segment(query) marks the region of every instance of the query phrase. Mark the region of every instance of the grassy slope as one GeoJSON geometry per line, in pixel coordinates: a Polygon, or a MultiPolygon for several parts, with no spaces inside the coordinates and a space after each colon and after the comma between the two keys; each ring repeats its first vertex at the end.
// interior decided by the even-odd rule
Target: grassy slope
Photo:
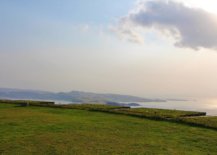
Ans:
{"type": "Polygon", "coordinates": [[[209,116],[207,117],[191,117],[181,118],[182,121],[190,124],[193,123],[191,124],[195,125],[193,124],[206,127],[210,128],[217,129],[217,116],[209,116]]]}
{"type": "Polygon", "coordinates": [[[187,126],[180,124],[136,118],[123,115],[118,115],[81,110],[63,109],[36,107],[16,107],[13,105],[0,104],[0,154],[23,154],[21,155],[30,154],[82,154],[149,154],[147,155],[156,154],[180,154],[184,155],[187,154],[192,155],[217,154],[217,132],[213,130],[187,126]]]}

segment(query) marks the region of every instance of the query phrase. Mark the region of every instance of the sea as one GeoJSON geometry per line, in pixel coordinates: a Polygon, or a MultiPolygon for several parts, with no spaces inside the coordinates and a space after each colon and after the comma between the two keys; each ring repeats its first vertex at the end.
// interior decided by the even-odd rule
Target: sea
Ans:
{"type": "Polygon", "coordinates": [[[167,109],[178,110],[195,111],[206,112],[207,114],[208,115],[213,116],[217,116],[217,99],[202,99],[200,100],[179,101],[175,101],[159,102],[134,102],[137,103],[141,106],[134,106],[131,108],[142,108],[140,107],[151,108],[167,109]]]}
{"type": "MultiPolygon", "coordinates": [[[[217,99],[200,99],[196,100],[190,100],[176,101],[176,100],[164,102],[123,102],[126,103],[136,103],[140,105],[141,106],[131,106],[131,108],[152,108],[165,109],[178,110],[193,111],[206,112],[208,116],[217,116],[217,99]]],[[[55,101],[56,104],[70,104],[70,102],[60,101],[55,101]]],[[[122,101],[121,103],[123,103],[122,101]]],[[[72,102],[71,104],[73,104],[72,102]]],[[[74,104],[76,104],[75,102],[74,104]]]]}

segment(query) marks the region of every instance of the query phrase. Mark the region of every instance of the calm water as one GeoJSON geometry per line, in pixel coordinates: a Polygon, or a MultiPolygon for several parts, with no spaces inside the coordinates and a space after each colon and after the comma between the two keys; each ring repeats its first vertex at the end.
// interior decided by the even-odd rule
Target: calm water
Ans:
{"type": "MultiPolygon", "coordinates": [[[[189,111],[196,111],[207,112],[207,115],[213,115],[217,116],[217,99],[210,99],[208,100],[189,101],[177,101],[159,102],[139,102],[138,104],[142,105],[138,107],[141,107],[153,108],[168,109],[184,110],[189,111]]],[[[139,108],[137,107],[131,107],[134,108],[139,108]]]]}
{"type": "MultiPolygon", "coordinates": [[[[177,101],[159,102],[133,102],[142,105],[140,106],[136,106],[131,108],[137,108],[141,107],[152,108],[169,109],[181,110],[192,111],[197,111],[206,112],[208,116],[209,115],[213,115],[217,116],[217,99],[202,99],[204,100],[190,101],[177,101]]],[[[56,104],[69,104],[72,102],[60,101],[55,101],[56,104]]]]}

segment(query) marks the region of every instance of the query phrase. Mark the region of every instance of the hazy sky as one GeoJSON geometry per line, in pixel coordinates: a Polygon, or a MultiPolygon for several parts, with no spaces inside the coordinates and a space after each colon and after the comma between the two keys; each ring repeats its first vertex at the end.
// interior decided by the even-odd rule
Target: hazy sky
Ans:
{"type": "Polygon", "coordinates": [[[149,97],[189,97],[193,98],[202,97],[217,97],[217,19],[217,0],[175,0],[171,1],[161,0],[148,0],[142,1],[130,0],[33,0],[0,0],[0,87],[13,88],[22,88],[57,91],[65,91],[76,90],[108,93],[115,93],[128,94],[149,97]]]}

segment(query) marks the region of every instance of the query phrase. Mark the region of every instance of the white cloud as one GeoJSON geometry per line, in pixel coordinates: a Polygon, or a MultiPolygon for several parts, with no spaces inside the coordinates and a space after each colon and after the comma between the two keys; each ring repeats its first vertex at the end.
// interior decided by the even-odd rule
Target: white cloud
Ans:
{"type": "Polygon", "coordinates": [[[124,39],[129,41],[135,43],[143,44],[144,42],[143,36],[141,35],[135,30],[133,28],[127,27],[117,26],[119,27],[110,27],[110,29],[111,31],[116,33],[120,39],[124,39]]]}
{"type": "Polygon", "coordinates": [[[140,1],[134,10],[132,10],[127,16],[120,18],[118,26],[113,30],[118,33],[121,37],[131,41],[140,43],[144,41],[144,37],[141,32],[141,30],[147,30],[154,29],[159,31],[166,36],[173,37],[175,41],[174,45],[178,47],[185,47],[195,49],[206,48],[213,49],[217,49],[217,16],[202,9],[187,6],[180,2],[175,1],[153,0],[147,1],[140,1]]]}

